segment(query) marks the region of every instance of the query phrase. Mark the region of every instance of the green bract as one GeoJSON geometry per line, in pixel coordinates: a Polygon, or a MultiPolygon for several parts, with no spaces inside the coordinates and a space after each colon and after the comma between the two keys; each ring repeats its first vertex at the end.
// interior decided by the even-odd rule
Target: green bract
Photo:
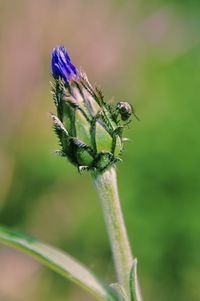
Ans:
{"type": "Polygon", "coordinates": [[[58,154],[65,156],[75,165],[81,170],[86,169],[96,169],[100,171],[103,170],[120,159],[120,155],[123,149],[123,141],[122,136],[123,128],[130,118],[130,114],[127,111],[127,117],[124,121],[125,111],[126,109],[130,113],[131,107],[128,103],[120,102],[119,105],[111,105],[105,102],[101,92],[97,87],[93,88],[89,82],[85,74],[79,73],[79,79],[71,79],[69,82],[62,79],[54,79],[53,90],[52,89],[55,104],[57,108],[57,116],[53,114],[52,115],[55,131],[59,138],[61,147],[61,151],[57,151],[58,154]]]}

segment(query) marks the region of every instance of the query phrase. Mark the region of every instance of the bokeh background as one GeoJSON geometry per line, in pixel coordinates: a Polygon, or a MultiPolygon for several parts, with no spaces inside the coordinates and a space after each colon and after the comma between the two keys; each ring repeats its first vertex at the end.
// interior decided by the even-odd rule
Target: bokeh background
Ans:
{"type": "MultiPolygon", "coordinates": [[[[91,270],[107,281],[114,281],[111,254],[100,205],[88,174],[80,176],[75,168],[64,159],[52,154],[52,150],[57,149],[57,140],[52,130],[48,112],[54,111],[49,82],[51,78],[50,63],[51,49],[60,42],[66,46],[75,65],[86,70],[91,82],[100,84],[108,100],[114,96],[116,101],[125,100],[133,104],[141,122],[134,121],[126,133],[131,142],[127,146],[123,156],[123,163],[118,164],[119,188],[127,227],[134,253],[138,257],[141,286],[145,300],[173,301],[200,300],[200,287],[199,283],[200,269],[200,216],[199,188],[200,178],[199,168],[200,160],[199,120],[200,111],[200,2],[196,0],[153,0],[149,1],[133,0],[103,0],[99,1],[79,0],[26,0],[0,0],[0,157],[0,223],[24,232],[65,250],[89,266],[91,270]]],[[[0,301],[54,301],[75,301],[94,300],[93,298],[55,273],[48,270],[26,255],[1,245],[0,250],[0,301]]]]}

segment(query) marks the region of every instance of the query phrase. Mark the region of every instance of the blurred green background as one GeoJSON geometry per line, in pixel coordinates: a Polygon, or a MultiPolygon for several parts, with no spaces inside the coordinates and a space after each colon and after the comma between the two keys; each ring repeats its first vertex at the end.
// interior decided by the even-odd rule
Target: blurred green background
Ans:
{"type": "MultiPolygon", "coordinates": [[[[92,83],[97,82],[101,86],[107,99],[124,100],[132,103],[141,121],[135,121],[126,133],[131,142],[127,146],[123,156],[123,162],[117,165],[121,199],[127,227],[134,253],[138,257],[140,282],[145,300],[174,301],[193,301],[200,300],[200,287],[199,283],[200,267],[199,253],[200,249],[200,204],[199,200],[200,184],[199,162],[200,158],[199,120],[200,112],[200,1],[167,1],[161,0],[143,1],[139,0],[121,1],[46,0],[24,1],[0,0],[0,64],[1,68],[0,77],[1,92],[0,111],[0,223],[17,229],[65,250],[89,266],[91,270],[107,281],[114,281],[111,255],[100,206],[89,175],[80,176],[75,168],[65,160],[52,154],[52,150],[57,149],[57,140],[52,130],[48,112],[54,111],[49,82],[51,77],[50,64],[51,51],[54,46],[61,43],[67,48],[75,65],[83,67],[92,83]]],[[[1,245],[0,250],[0,301],[54,301],[95,300],[89,295],[56,274],[41,266],[31,258],[1,245]]]]}

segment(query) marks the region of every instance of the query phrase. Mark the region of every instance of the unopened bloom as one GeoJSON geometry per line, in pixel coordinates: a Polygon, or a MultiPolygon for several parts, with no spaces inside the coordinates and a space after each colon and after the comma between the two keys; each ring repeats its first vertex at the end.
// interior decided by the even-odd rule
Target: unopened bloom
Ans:
{"type": "Polygon", "coordinates": [[[76,69],[74,65],[71,62],[70,58],[67,53],[63,45],[58,47],[54,48],[52,54],[52,72],[54,79],[62,78],[66,81],[70,81],[73,78],[78,78],[78,74],[76,69]]]}
{"type": "Polygon", "coordinates": [[[57,116],[52,114],[53,121],[55,130],[59,138],[61,147],[59,154],[66,157],[80,169],[96,169],[101,171],[117,161],[120,160],[120,156],[123,149],[123,143],[122,134],[125,124],[130,121],[132,110],[130,105],[125,102],[121,102],[116,105],[111,105],[105,102],[102,92],[96,87],[92,87],[87,78],[86,74],[79,72],[71,62],[70,58],[63,46],[60,46],[53,49],[52,56],[52,74],[54,79],[53,90],[54,101],[57,108],[57,116]]]}

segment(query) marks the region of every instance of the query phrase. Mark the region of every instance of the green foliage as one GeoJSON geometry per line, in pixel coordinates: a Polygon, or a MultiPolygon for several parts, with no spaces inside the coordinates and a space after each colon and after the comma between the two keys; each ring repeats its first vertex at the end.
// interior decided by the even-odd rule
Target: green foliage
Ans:
{"type": "Polygon", "coordinates": [[[130,300],[133,301],[139,301],[141,300],[140,297],[138,282],[137,269],[137,259],[134,259],[134,260],[133,264],[131,268],[129,281],[130,295],[130,300]]]}
{"type": "Polygon", "coordinates": [[[10,246],[14,247],[23,251],[29,254],[34,257],[39,261],[58,273],[74,282],[95,296],[98,300],[103,301],[117,301],[110,289],[106,289],[98,279],[89,271],[82,265],[70,256],[54,248],[39,242],[25,235],[15,231],[13,231],[3,227],[0,227],[0,241],[10,246]]]}

